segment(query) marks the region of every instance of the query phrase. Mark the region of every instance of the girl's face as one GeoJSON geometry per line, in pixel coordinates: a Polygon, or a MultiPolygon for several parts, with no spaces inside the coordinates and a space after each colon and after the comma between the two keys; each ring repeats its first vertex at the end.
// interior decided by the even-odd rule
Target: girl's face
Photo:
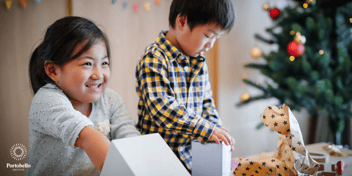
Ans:
{"type": "MultiPolygon", "coordinates": [[[[66,63],[58,69],[58,76],[56,82],[58,86],[62,89],[69,98],[73,105],[87,105],[100,99],[102,93],[105,89],[108,82],[110,76],[109,59],[107,55],[107,51],[105,43],[102,40],[98,39],[89,49],[77,58],[66,63]]],[[[79,52],[86,43],[84,42],[78,45],[77,45],[73,52],[72,56],[79,52]]]]}

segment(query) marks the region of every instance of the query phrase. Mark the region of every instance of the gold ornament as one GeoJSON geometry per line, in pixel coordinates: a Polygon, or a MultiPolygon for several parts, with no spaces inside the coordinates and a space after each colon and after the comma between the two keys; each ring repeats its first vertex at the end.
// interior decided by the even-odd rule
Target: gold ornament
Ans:
{"type": "Polygon", "coordinates": [[[256,59],[260,57],[261,57],[262,53],[259,47],[254,47],[251,51],[251,56],[256,59]]]}
{"type": "Polygon", "coordinates": [[[301,33],[299,32],[297,32],[294,38],[294,41],[297,43],[301,43],[302,37],[301,33]]]}
{"type": "Polygon", "coordinates": [[[246,92],[244,92],[241,96],[241,102],[243,102],[249,99],[250,97],[250,95],[246,92]]]}
{"type": "Polygon", "coordinates": [[[306,37],[301,35],[301,33],[299,32],[297,32],[294,38],[294,41],[297,43],[302,44],[300,43],[305,44],[306,40],[306,37]]]}
{"type": "Polygon", "coordinates": [[[309,7],[308,6],[308,3],[304,3],[303,6],[305,8],[309,7]]]}
{"type": "Polygon", "coordinates": [[[263,7],[264,10],[268,10],[269,9],[269,5],[268,4],[264,4],[263,7]]]}
{"type": "Polygon", "coordinates": [[[295,58],[294,56],[290,56],[289,60],[290,58],[290,62],[291,60],[292,62],[296,59],[295,58]]]}

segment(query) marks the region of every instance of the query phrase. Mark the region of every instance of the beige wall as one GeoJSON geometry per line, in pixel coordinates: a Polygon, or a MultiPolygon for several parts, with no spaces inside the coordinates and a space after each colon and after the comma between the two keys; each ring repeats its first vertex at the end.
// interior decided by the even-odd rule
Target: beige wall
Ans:
{"type": "Polygon", "coordinates": [[[127,1],[129,6],[125,9],[122,6],[122,1],[117,1],[117,3],[112,6],[111,1],[103,1],[81,0],[79,1],[73,1],[72,6],[73,15],[82,16],[91,19],[105,31],[110,41],[112,58],[111,57],[112,67],[111,77],[109,82],[109,86],[120,94],[125,102],[130,113],[133,119],[137,122],[137,107],[138,97],[135,90],[135,70],[138,59],[143,54],[145,47],[155,41],[160,31],[168,29],[168,16],[167,16],[171,2],[171,1],[162,0],[160,6],[158,6],[151,0],[148,1],[144,0],[127,1]],[[139,3],[139,11],[135,13],[132,9],[133,2],[139,3]],[[143,6],[145,2],[149,2],[151,10],[147,11],[143,6]]]}
{"type": "MultiPolygon", "coordinates": [[[[240,0],[234,0],[237,18],[233,30],[219,40],[219,73],[213,73],[219,77],[217,86],[218,92],[218,110],[225,125],[230,131],[231,135],[235,137],[236,141],[234,156],[245,156],[274,150],[277,142],[277,134],[265,128],[256,131],[255,126],[261,121],[260,117],[266,106],[277,104],[277,100],[271,100],[253,103],[243,107],[236,106],[240,99],[240,95],[246,90],[251,94],[258,94],[257,90],[245,86],[241,81],[244,75],[261,83],[266,80],[257,72],[243,68],[243,64],[254,61],[249,54],[252,47],[256,44],[262,48],[264,52],[271,48],[254,40],[254,33],[265,34],[264,28],[272,25],[272,21],[266,11],[262,10],[263,1],[259,0],[244,1],[240,0]]],[[[41,4],[36,4],[33,0],[29,0],[27,9],[22,9],[16,4],[9,10],[0,8],[0,78],[2,85],[0,89],[0,132],[1,138],[0,143],[1,175],[7,171],[5,163],[18,163],[10,157],[9,149],[16,143],[21,143],[28,147],[28,114],[32,96],[29,84],[27,66],[31,52],[43,36],[48,25],[65,15],[64,0],[43,0],[41,4]]],[[[133,119],[137,122],[137,104],[138,98],[135,92],[135,79],[134,75],[136,63],[143,52],[145,47],[156,39],[160,31],[168,29],[168,13],[171,1],[161,0],[160,6],[155,5],[154,0],[132,0],[140,5],[138,12],[133,12],[131,7],[132,1],[128,0],[129,6],[126,10],[122,8],[122,0],[113,5],[108,1],[79,0],[72,3],[72,14],[90,18],[106,32],[110,41],[112,53],[112,73],[109,86],[122,96],[133,119]],[[142,5],[148,1],[152,10],[146,11],[142,5]]],[[[307,129],[305,113],[298,114],[294,112],[301,126],[305,140],[307,129]]],[[[277,1],[277,7],[281,7],[285,4],[277,1]]]]}
{"type": "Polygon", "coordinates": [[[28,1],[27,10],[16,4],[17,1],[13,1],[12,7],[8,10],[1,6],[0,9],[0,80],[1,84],[0,89],[0,134],[1,138],[0,143],[0,175],[22,175],[26,173],[22,172],[14,172],[10,169],[6,169],[6,163],[16,164],[27,162],[27,156],[24,160],[18,161],[14,160],[10,155],[10,149],[14,144],[19,143],[23,144],[28,148],[28,139],[29,135],[28,126],[28,115],[32,98],[33,96],[29,85],[28,66],[30,55],[34,48],[42,38],[47,27],[49,25],[59,18],[65,16],[65,11],[64,0],[44,0],[39,4],[32,0],[28,1]]]}

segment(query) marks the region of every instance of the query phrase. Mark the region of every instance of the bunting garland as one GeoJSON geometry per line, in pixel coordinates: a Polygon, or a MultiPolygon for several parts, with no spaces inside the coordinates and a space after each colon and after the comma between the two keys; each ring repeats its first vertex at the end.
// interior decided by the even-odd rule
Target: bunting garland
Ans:
{"type": "MultiPolygon", "coordinates": [[[[143,6],[148,12],[153,7],[149,1],[154,1],[154,2],[156,6],[160,6],[161,4],[161,0],[147,0],[144,4],[143,2],[143,6]]],[[[127,9],[130,4],[126,1],[128,0],[123,1],[115,0],[110,0],[111,4],[114,5],[120,3],[122,4],[123,9],[127,9]]],[[[9,10],[12,6],[12,4],[13,0],[3,0],[2,5],[7,9],[9,10]]],[[[27,8],[27,0],[16,0],[15,3],[17,3],[17,4],[25,9],[27,8]]],[[[140,3],[132,3],[132,9],[134,12],[138,12],[140,3]]],[[[33,0],[37,3],[41,3],[43,1],[41,0],[33,0]]],[[[172,0],[164,0],[169,2],[172,0]]]]}

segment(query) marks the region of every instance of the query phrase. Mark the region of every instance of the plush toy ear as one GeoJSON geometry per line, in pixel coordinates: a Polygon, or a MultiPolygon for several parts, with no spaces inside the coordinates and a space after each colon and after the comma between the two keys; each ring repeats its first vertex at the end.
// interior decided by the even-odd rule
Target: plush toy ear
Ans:
{"type": "Polygon", "coordinates": [[[289,120],[288,107],[284,105],[283,104],[283,108],[279,108],[275,106],[270,106],[266,108],[264,112],[262,117],[263,123],[271,129],[279,133],[279,134],[286,135],[290,134],[290,125],[289,120]]]}
{"type": "Polygon", "coordinates": [[[54,64],[52,61],[48,60],[49,61],[45,61],[44,66],[46,74],[55,82],[57,83],[59,75],[59,69],[60,69],[58,65],[54,64]]]}

